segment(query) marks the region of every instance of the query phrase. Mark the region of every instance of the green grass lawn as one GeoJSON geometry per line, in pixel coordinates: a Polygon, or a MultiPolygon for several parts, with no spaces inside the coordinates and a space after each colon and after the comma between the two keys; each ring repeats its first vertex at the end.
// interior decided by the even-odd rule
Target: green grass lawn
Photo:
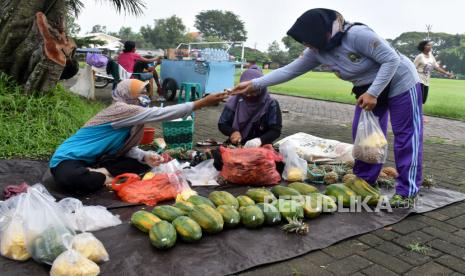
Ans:
{"type": "Polygon", "coordinates": [[[103,104],[86,100],[68,91],[61,85],[59,85],[44,96],[34,95],[29,96],[25,94],[20,86],[14,84],[14,82],[4,74],[0,73],[0,149],[0,159],[18,158],[47,159],[64,140],[70,136],[77,130],[90,118],[103,108],[103,104]]]}
{"type": "MultiPolygon", "coordinates": [[[[338,78],[333,73],[318,72],[309,72],[286,83],[270,87],[269,89],[272,93],[296,96],[354,104],[355,102],[354,96],[351,93],[352,86],[350,82],[343,81],[338,78]]],[[[428,100],[424,107],[425,114],[449,118],[459,119],[465,121],[465,80],[432,79],[430,85],[428,100]]],[[[238,81],[240,73],[236,73],[236,81],[238,81]]],[[[265,70],[265,74],[270,71],[265,70]]]]}

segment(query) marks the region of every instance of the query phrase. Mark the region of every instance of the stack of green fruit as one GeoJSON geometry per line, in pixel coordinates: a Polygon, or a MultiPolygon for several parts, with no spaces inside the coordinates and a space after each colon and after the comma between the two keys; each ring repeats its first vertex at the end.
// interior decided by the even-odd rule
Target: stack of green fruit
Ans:
{"type": "Polygon", "coordinates": [[[276,225],[281,223],[283,218],[289,223],[282,227],[287,232],[295,232],[304,235],[308,230],[308,226],[302,222],[303,218],[315,218],[323,211],[313,203],[319,199],[328,202],[330,206],[335,206],[335,202],[331,198],[319,193],[317,188],[311,185],[303,183],[293,183],[286,186],[277,185],[270,190],[263,188],[257,188],[249,189],[246,194],[235,197],[230,193],[223,191],[215,191],[210,193],[208,198],[198,195],[192,195],[187,201],[178,201],[172,205],[163,205],[154,207],[152,212],[142,210],[134,213],[131,218],[131,223],[142,231],[148,233],[152,245],[159,249],[166,249],[174,246],[178,238],[186,242],[195,242],[201,239],[203,233],[213,234],[221,232],[225,228],[234,228],[242,225],[249,229],[255,229],[267,225],[276,225]],[[310,202],[294,200],[305,196],[312,198],[310,202]],[[268,200],[274,204],[266,203],[268,200]],[[293,195],[291,199],[286,198],[293,195]]]}

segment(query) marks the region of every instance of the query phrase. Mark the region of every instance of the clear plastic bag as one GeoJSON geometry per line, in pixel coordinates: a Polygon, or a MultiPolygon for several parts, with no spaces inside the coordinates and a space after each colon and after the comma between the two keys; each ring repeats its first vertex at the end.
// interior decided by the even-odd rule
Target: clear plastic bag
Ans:
{"type": "Polygon", "coordinates": [[[18,204],[19,212],[24,222],[24,226],[27,248],[33,259],[41,263],[52,264],[56,257],[66,250],[63,241],[63,235],[74,235],[74,231],[68,218],[61,209],[55,200],[46,190],[42,185],[36,184],[28,189],[18,204]]]}
{"type": "Polygon", "coordinates": [[[73,198],[65,198],[58,203],[69,220],[73,228],[73,230],[82,232],[95,231],[118,225],[122,223],[118,216],[116,216],[109,212],[105,207],[101,206],[84,206],[80,200],[73,198]]]}
{"type": "Polygon", "coordinates": [[[82,233],[73,237],[72,242],[72,248],[88,259],[96,263],[99,263],[109,261],[109,256],[103,244],[91,233],[82,233]]]}
{"type": "Polygon", "coordinates": [[[10,259],[18,261],[26,261],[31,257],[27,250],[26,241],[23,224],[23,220],[18,212],[17,205],[20,196],[17,196],[0,203],[0,251],[1,255],[10,259]]]}
{"type": "Polygon", "coordinates": [[[307,178],[307,161],[299,157],[297,153],[297,145],[293,141],[289,140],[279,146],[279,151],[283,156],[285,165],[283,173],[283,179],[292,182],[305,181],[307,178]]]}
{"type": "Polygon", "coordinates": [[[382,164],[386,162],[388,151],[388,143],[386,138],[380,127],[378,120],[372,111],[362,110],[360,116],[353,148],[353,157],[358,160],[372,164],[382,164]]]}
{"type": "Polygon", "coordinates": [[[59,255],[54,261],[51,268],[50,273],[51,276],[95,276],[100,273],[100,269],[98,265],[87,258],[77,251],[72,248],[71,243],[73,238],[68,235],[64,235],[64,243],[67,249],[59,255]]]}
{"type": "Polygon", "coordinates": [[[193,186],[215,186],[220,185],[216,181],[217,176],[218,178],[219,173],[213,165],[214,161],[215,160],[211,159],[202,162],[196,166],[189,169],[184,169],[184,174],[187,179],[191,184],[193,186]]]}

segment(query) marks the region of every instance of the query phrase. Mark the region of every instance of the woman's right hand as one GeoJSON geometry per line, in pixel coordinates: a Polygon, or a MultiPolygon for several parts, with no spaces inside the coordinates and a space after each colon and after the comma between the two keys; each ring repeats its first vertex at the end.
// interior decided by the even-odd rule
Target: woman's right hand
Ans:
{"type": "Polygon", "coordinates": [[[232,144],[236,145],[240,144],[242,139],[241,135],[239,131],[236,131],[232,133],[229,139],[232,144]]]}
{"type": "Polygon", "coordinates": [[[242,82],[235,86],[232,90],[232,94],[235,95],[240,94],[249,93],[253,91],[254,91],[254,89],[252,81],[244,81],[246,82],[242,82]]]}
{"type": "Polygon", "coordinates": [[[223,92],[223,93],[210,94],[207,96],[201,99],[194,102],[194,110],[196,110],[200,109],[204,107],[211,106],[215,106],[217,105],[224,100],[228,98],[228,94],[227,92],[223,92]]]}

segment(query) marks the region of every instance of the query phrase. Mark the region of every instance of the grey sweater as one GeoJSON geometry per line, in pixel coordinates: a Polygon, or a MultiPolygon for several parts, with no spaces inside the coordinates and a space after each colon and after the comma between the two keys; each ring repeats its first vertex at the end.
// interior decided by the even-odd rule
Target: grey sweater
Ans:
{"type": "Polygon", "coordinates": [[[389,93],[389,97],[393,97],[407,91],[420,81],[414,65],[408,58],[398,52],[390,46],[388,42],[379,36],[367,26],[357,25],[349,29],[340,46],[328,52],[312,50],[307,48],[302,55],[291,63],[260,78],[255,79],[252,81],[255,88],[261,88],[274,85],[288,81],[298,76],[303,74],[320,65],[325,69],[332,71],[340,78],[351,82],[356,86],[371,84],[367,92],[376,97],[381,93],[392,80],[389,93]]]}

